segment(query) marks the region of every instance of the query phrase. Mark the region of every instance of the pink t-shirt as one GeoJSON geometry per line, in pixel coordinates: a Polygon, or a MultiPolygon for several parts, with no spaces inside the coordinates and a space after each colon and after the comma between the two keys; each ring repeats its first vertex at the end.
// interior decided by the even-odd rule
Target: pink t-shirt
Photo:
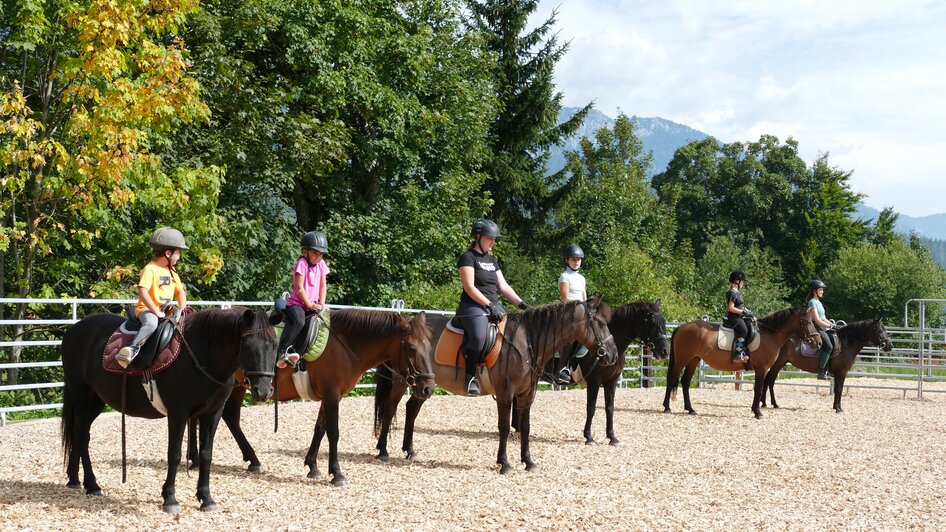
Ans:
{"type": "MultiPolygon", "coordinates": [[[[321,260],[315,265],[311,267],[305,257],[300,257],[297,261],[293,273],[293,283],[296,274],[302,275],[303,279],[302,284],[306,294],[313,304],[318,303],[321,287],[329,270],[324,260],[321,260]]],[[[304,306],[304,303],[295,290],[293,289],[287,301],[287,306],[304,306]]]]}

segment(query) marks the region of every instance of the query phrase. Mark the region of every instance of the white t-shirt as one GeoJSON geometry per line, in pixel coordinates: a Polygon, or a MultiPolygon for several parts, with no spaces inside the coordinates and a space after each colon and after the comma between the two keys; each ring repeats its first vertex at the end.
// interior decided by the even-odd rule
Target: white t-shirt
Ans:
{"type": "Polygon", "coordinates": [[[570,301],[580,301],[584,299],[584,293],[586,289],[586,282],[584,277],[576,271],[566,267],[562,274],[560,276],[558,282],[559,284],[564,283],[568,283],[568,292],[567,299],[570,301]]]}

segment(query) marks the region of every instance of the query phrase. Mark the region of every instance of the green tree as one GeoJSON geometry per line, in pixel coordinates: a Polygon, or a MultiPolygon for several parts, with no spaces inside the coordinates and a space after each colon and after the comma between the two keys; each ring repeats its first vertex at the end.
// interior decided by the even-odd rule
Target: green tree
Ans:
{"type": "Polygon", "coordinates": [[[895,229],[899,216],[893,209],[893,207],[885,207],[879,214],[873,226],[868,226],[865,237],[868,242],[881,246],[886,246],[901,238],[895,231],[895,229]]]}
{"type": "Polygon", "coordinates": [[[529,16],[538,8],[539,0],[485,0],[468,2],[473,28],[485,34],[487,47],[496,57],[491,93],[498,99],[501,107],[490,123],[489,140],[493,155],[484,168],[488,178],[485,187],[494,201],[492,215],[500,225],[523,236],[522,243],[539,242],[535,235],[542,230],[549,207],[557,201],[554,184],[560,177],[546,177],[547,148],[560,143],[578,129],[593,104],[588,104],[563,123],[557,123],[563,95],[554,87],[554,67],[567,51],[567,44],[559,44],[557,37],[549,34],[556,21],[556,12],[535,28],[527,30],[529,16]]]}
{"type": "MultiPolygon", "coordinates": [[[[175,34],[186,13],[195,7],[191,0],[173,0],[157,3],[138,0],[119,2],[105,0],[4,3],[0,18],[0,193],[0,288],[4,295],[22,296],[84,295],[92,279],[117,281],[148,255],[130,258],[126,235],[148,234],[158,225],[187,219],[194,230],[214,225],[215,169],[193,170],[182,167],[173,173],[173,180],[161,172],[160,159],[151,149],[174,127],[206,118],[207,108],[197,99],[198,84],[187,72],[188,61],[184,47],[175,34]]],[[[202,264],[194,269],[202,279],[212,279],[219,261],[213,249],[194,246],[202,264]]],[[[28,310],[25,305],[17,305],[13,315],[20,320],[28,310]]],[[[20,352],[13,348],[10,359],[17,362],[20,352]]],[[[11,336],[19,337],[23,328],[15,327],[11,336]]]]}
{"type": "Polygon", "coordinates": [[[759,317],[766,315],[793,305],[800,305],[801,301],[789,301],[789,292],[781,279],[782,271],[772,253],[753,246],[747,251],[743,251],[731,240],[725,236],[716,236],[708,243],[706,252],[697,263],[697,270],[692,297],[710,315],[715,319],[722,319],[726,316],[725,297],[730,273],[735,270],[743,270],[748,278],[744,290],[747,306],[759,317]]]}

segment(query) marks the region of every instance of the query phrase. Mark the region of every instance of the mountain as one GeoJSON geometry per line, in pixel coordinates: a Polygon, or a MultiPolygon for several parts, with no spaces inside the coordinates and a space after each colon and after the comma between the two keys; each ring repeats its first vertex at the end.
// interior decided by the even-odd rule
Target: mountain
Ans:
{"type": "MultiPolygon", "coordinates": [[[[900,214],[894,231],[904,234],[909,234],[914,230],[922,236],[928,239],[941,240],[946,240],[946,213],[940,213],[919,217],[912,217],[904,214],[900,214]]],[[[872,207],[862,204],[858,204],[858,208],[855,216],[863,219],[876,221],[880,211],[872,207]]]]}
{"type": "MultiPolygon", "coordinates": [[[[648,177],[664,170],[678,148],[691,142],[707,138],[707,134],[677,123],[659,117],[649,118],[633,116],[632,119],[636,125],[635,132],[643,143],[645,152],[653,152],[653,158],[648,177]]],[[[563,147],[553,147],[550,151],[547,171],[551,174],[560,170],[565,166],[564,150],[577,150],[582,137],[594,138],[595,131],[603,127],[613,127],[614,119],[593,108],[575,135],[568,140],[563,147]]],[[[564,122],[580,109],[573,107],[565,107],[559,113],[559,123],[564,122]]]]}

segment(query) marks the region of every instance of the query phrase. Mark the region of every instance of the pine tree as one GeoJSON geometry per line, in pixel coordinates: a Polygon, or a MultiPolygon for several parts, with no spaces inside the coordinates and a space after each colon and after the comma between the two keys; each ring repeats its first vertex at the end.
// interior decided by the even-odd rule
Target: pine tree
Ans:
{"type": "Polygon", "coordinates": [[[472,15],[471,26],[486,35],[488,49],[496,55],[495,92],[500,102],[501,109],[489,131],[493,156],[484,169],[489,177],[485,186],[494,201],[492,214],[506,233],[518,234],[523,242],[533,242],[536,231],[543,225],[548,208],[557,198],[556,191],[560,175],[546,176],[547,148],[560,143],[578,129],[593,104],[587,105],[562,124],[557,123],[562,104],[563,94],[555,89],[553,78],[555,64],[566,54],[568,45],[559,43],[556,35],[548,35],[556,20],[557,11],[536,28],[526,31],[528,18],[537,8],[539,0],[485,0],[468,4],[472,15]]]}

